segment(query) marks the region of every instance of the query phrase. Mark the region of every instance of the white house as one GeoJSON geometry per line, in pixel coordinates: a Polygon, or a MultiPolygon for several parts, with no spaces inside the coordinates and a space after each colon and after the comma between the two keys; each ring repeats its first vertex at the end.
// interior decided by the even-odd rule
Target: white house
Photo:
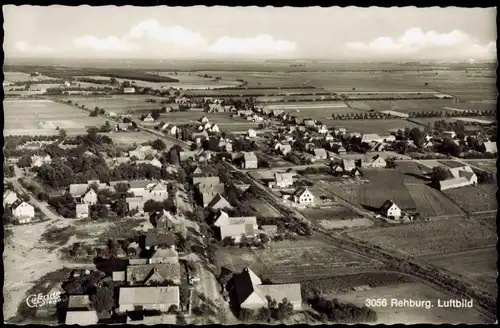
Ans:
{"type": "Polygon", "coordinates": [[[251,138],[257,137],[257,132],[253,129],[249,129],[247,133],[248,137],[251,138]]]}
{"type": "Polygon", "coordinates": [[[387,200],[381,207],[380,209],[383,215],[388,218],[392,218],[398,221],[401,216],[401,210],[393,201],[389,200],[387,200]]]}
{"type": "Polygon", "coordinates": [[[200,120],[201,123],[209,123],[209,119],[205,116],[202,116],[200,120]]]}
{"type": "Polygon", "coordinates": [[[275,181],[272,185],[279,188],[284,188],[292,186],[294,181],[293,180],[294,174],[292,173],[275,173],[274,176],[275,181]]]}
{"type": "Polygon", "coordinates": [[[150,112],[143,120],[145,122],[153,122],[156,120],[151,116],[150,112]]]}
{"type": "Polygon", "coordinates": [[[88,218],[89,216],[89,205],[87,204],[76,204],[76,217],[79,218],[88,218]]]}
{"type": "Polygon", "coordinates": [[[301,187],[294,192],[293,197],[294,202],[295,202],[302,205],[313,205],[314,203],[314,195],[309,191],[307,187],[301,187]]]}
{"type": "Polygon", "coordinates": [[[361,142],[365,142],[368,143],[373,142],[382,143],[384,140],[385,139],[377,134],[364,134],[361,139],[361,142]]]}
{"type": "Polygon", "coordinates": [[[23,201],[19,200],[18,201],[14,203],[11,207],[13,216],[15,217],[20,224],[31,222],[31,221],[35,216],[35,210],[33,206],[23,201]]]}
{"type": "Polygon", "coordinates": [[[124,93],[130,94],[131,93],[135,93],[135,88],[133,87],[126,87],[128,88],[124,88],[124,93]]]}
{"type": "Polygon", "coordinates": [[[220,129],[217,124],[213,124],[209,129],[209,131],[215,133],[220,132],[220,129]]]}
{"type": "Polygon", "coordinates": [[[14,203],[18,200],[17,194],[14,191],[10,190],[6,190],[3,195],[3,206],[5,207],[9,206],[14,203]]]}

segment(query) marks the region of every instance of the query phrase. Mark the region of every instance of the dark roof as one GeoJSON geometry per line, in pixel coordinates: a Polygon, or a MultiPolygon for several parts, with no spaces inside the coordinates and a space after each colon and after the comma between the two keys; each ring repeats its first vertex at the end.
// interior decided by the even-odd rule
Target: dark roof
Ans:
{"type": "Polygon", "coordinates": [[[244,302],[254,291],[254,287],[251,280],[249,273],[245,270],[244,269],[241,273],[234,276],[234,283],[238,300],[240,304],[244,302]]]}
{"type": "Polygon", "coordinates": [[[386,200],[382,205],[380,209],[385,212],[386,211],[392,206],[395,204],[394,202],[390,200],[386,200]]]}
{"type": "Polygon", "coordinates": [[[145,245],[146,247],[151,246],[156,246],[164,244],[170,246],[175,245],[175,236],[171,233],[152,233],[145,236],[145,245]]]}

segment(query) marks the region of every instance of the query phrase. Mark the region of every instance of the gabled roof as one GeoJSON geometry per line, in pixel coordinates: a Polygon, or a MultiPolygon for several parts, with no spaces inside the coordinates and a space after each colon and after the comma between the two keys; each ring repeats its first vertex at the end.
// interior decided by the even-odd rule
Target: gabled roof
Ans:
{"type": "Polygon", "coordinates": [[[344,169],[349,168],[353,168],[357,165],[355,165],[355,160],[353,159],[343,159],[342,161],[343,167],[344,169]]]}
{"type": "Polygon", "coordinates": [[[145,246],[157,246],[163,244],[170,245],[168,246],[175,245],[175,237],[170,233],[165,234],[161,233],[150,233],[145,236],[145,246]]]}
{"type": "Polygon", "coordinates": [[[281,284],[259,285],[254,288],[259,292],[257,293],[265,297],[270,296],[274,300],[279,303],[285,298],[290,302],[298,303],[302,301],[301,290],[301,285],[298,283],[291,284],[281,284]]]}
{"type": "Polygon", "coordinates": [[[167,248],[158,248],[155,253],[150,257],[153,258],[159,258],[163,259],[168,258],[178,258],[178,253],[175,249],[167,248]]]}
{"type": "Polygon", "coordinates": [[[70,184],[69,189],[69,193],[74,197],[79,197],[86,193],[87,191],[90,187],[88,184],[70,184]]]}
{"type": "Polygon", "coordinates": [[[133,180],[128,182],[131,189],[145,189],[150,185],[156,181],[152,180],[133,180]]]}
{"type": "Polygon", "coordinates": [[[33,206],[26,202],[21,200],[22,199],[18,199],[11,205],[11,209],[13,210],[24,204],[30,207],[34,207],[33,206]]]}
{"type": "Polygon", "coordinates": [[[89,295],[70,295],[68,301],[68,309],[83,308],[89,308],[90,304],[89,295]]]}
{"type": "Polygon", "coordinates": [[[391,200],[386,200],[382,205],[380,209],[382,209],[380,210],[386,212],[394,205],[398,206],[391,200]]]}
{"type": "Polygon", "coordinates": [[[297,197],[301,197],[305,192],[309,192],[310,194],[310,192],[307,187],[301,187],[299,188],[295,191],[293,195],[297,197]]]}
{"type": "Polygon", "coordinates": [[[119,305],[125,305],[129,304],[133,305],[138,304],[160,304],[179,303],[179,288],[176,286],[170,286],[166,287],[121,287],[119,290],[119,305]]]}
{"type": "Polygon", "coordinates": [[[220,178],[217,176],[212,176],[208,177],[193,177],[193,185],[200,184],[206,185],[211,184],[219,184],[220,182],[220,178]]]}
{"type": "Polygon", "coordinates": [[[327,155],[327,153],[325,149],[321,148],[317,148],[313,150],[315,156],[322,157],[326,157],[327,155]]]}
{"type": "Polygon", "coordinates": [[[212,208],[232,208],[231,204],[219,193],[217,193],[209,203],[207,206],[207,207],[212,208]]]}
{"type": "Polygon", "coordinates": [[[88,214],[89,212],[89,205],[87,204],[83,204],[77,203],[76,206],[76,213],[79,214],[88,214]]]}
{"type": "Polygon", "coordinates": [[[228,237],[238,237],[242,235],[249,236],[255,235],[255,231],[254,226],[255,225],[242,223],[243,224],[235,224],[223,225],[220,227],[221,237],[222,239],[228,237]]]}
{"type": "Polygon", "coordinates": [[[460,171],[459,173],[459,177],[461,177],[465,178],[469,181],[471,180],[474,175],[475,177],[475,173],[466,171],[460,171]]]}
{"type": "Polygon", "coordinates": [[[163,281],[170,280],[175,281],[181,278],[180,267],[179,262],[168,262],[164,263],[146,264],[132,265],[128,265],[126,271],[127,283],[143,283],[154,273],[157,277],[161,277],[163,281]]]}
{"type": "Polygon", "coordinates": [[[286,182],[293,183],[293,181],[294,173],[275,173],[274,175],[275,181],[276,183],[285,181],[286,182]]]}

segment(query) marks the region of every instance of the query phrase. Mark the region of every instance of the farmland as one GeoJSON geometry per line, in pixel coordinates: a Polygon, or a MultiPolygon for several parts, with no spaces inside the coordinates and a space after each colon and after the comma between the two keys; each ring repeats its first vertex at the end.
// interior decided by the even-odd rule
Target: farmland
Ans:
{"type": "Polygon", "coordinates": [[[424,184],[429,182],[429,179],[424,175],[430,172],[430,169],[426,166],[416,162],[412,161],[396,161],[397,169],[403,173],[403,183],[420,184],[424,184]]]}
{"type": "Polygon", "coordinates": [[[58,135],[57,127],[65,129],[69,135],[76,135],[84,133],[88,127],[102,125],[102,119],[95,117],[89,117],[88,113],[69,105],[53,102],[49,100],[4,100],[4,118],[6,123],[4,131],[4,135],[58,135]]]}
{"type": "MultiPolygon", "coordinates": [[[[136,131],[132,132],[128,131],[129,132],[116,132],[100,133],[101,135],[105,135],[113,139],[115,144],[126,146],[130,146],[134,144],[140,145],[141,144],[152,140],[153,137],[149,134],[145,132],[136,131]]],[[[161,139],[164,141],[169,149],[173,144],[169,144],[166,139],[161,139]]]]}
{"type": "Polygon", "coordinates": [[[408,127],[409,128],[420,127],[419,125],[402,119],[389,119],[367,120],[342,120],[326,119],[321,122],[329,127],[339,128],[343,127],[347,129],[348,132],[371,133],[386,134],[392,131],[396,131],[399,129],[403,130],[408,127]]]}
{"type": "Polygon", "coordinates": [[[488,160],[484,159],[486,160],[463,160],[463,162],[467,163],[474,166],[489,172],[497,172],[496,160],[488,160]]]}
{"type": "Polygon", "coordinates": [[[422,218],[441,217],[465,217],[463,210],[439,191],[423,184],[408,184],[406,186],[409,191],[411,196],[415,202],[417,211],[422,218]]]}
{"type": "Polygon", "coordinates": [[[358,199],[358,203],[364,206],[375,208],[379,208],[386,200],[392,200],[398,204],[403,209],[409,209],[417,207],[407,188],[403,183],[403,178],[400,171],[388,169],[363,169],[362,171],[364,178],[368,179],[371,183],[363,184],[359,190],[357,195],[358,199]]]}
{"type": "Polygon", "coordinates": [[[490,124],[496,121],[496,117],[428,117],[422,118],[418,117],[420,118],[412,118],[411,120],[420,124],[421,125],[427,126],[429,123],[432,124],[437,121],[456,122],[456,121],[473,122],[481,124],[490,124]]]}
{"type": "Polygon", "coordinates": [[[496,197],[497,186],[493,184],[480,184],[474,187],[470,186],[454,189],[445,190],[443,193],[454,202],[459,205],[462,209],[468,213],[472,213],[488,211],[494,211],[498,209],[498,205],[496,197]]]}
{"type": "Polygon", "coordinates": [[[452,106],[452,100],[379,100],[377,101],[348,101],[349,105],[354,108],[357,108],[365,110],[374,110],[378,111],[385,110],[392,110],[397,111],[402,113],[419,112],[446,111],[444,107],[448,106],[452,106]]]}
{"type": "Polygon", "coordinates": [[[305,209],[301,211],[308,219],[315,223],[318,223],[322,225],[326,228],[340,227],[347,226],[366,225],[370,225],[373,223],[369,220],[365,221],[361,220],[354,220],[360,218],[358,214],[346,207],[342,206],[331,206],[333,207],[325,208],[305,209]]]}
{"type": "Polygon", "coordinates": [[[424,260],[429,263],[474,280],[486,291],[492,293],[497,287],[496,281],[497,275],[496,261],[497,259],[497,252],[495,247],[487,248],[474,250],[427,257],[424,260]]]}
{"type": "Polygon", "coordinates": [[[64,101],[71,100],[74,104],[83,105],[89,109],[93,109],[96,107],[102,108],[107,112],[113,112],[117,114],[124,114],[134,112],[140,112],[146,110],[159,109],[163,106],[171,106],[169,105],[162,105],[160,102],[163,98],[151,96],[133,95],[116,95],[118,96],[95,97],[74,97],[61,99],[64,101]],[[155,99],[157,102],[153,104],[146,102],[146,99],[155,99]]]}
{"type": "MultiPolygon", "coordinates": [[[[172,78],[177,80],[180,82],[170,83],[162,83],[162,88],[167,88],[171,87],[186,90],[203,90],[203,93],[208,92],[213,89],[236,87],[242,83],[233,79],[223,79],[219,81],[214,81],[214,79],[203,77],[197,76],[202,73],[192,73],[180,72],[176,74],[168,72],[151,72],[151,74],[158,74],[156,75],[172,78]]],[[[221,76],[214,72],[213,76],[221,76]]]]}
{"type": "Polygon", "coordinates": [[[234,271],[241,271],[245,266],[250,266],[255,273],[273,281],[273,283],[279,283],[304,280],[316,277],[323,277],[356,272],[380,267],[381,263],[329,246],[319,241],[315,241],[310,239],[304,240],[300,239],[293,242],[287,241],[277,242],[273,242],[270,249],[256,250],[250,252],[246,249],[234,248],[236,249],[219,249],[216,254],[216,266],[219,268],[224,267],[234,271]]]}
{"type": "Polygon", "coordinates": [[[447,300],[453,297],[443,293],[427,285],[420,282],[412,282],[410,283],[403,283],[380,286],[369,290],[357,291],[351,291],[347,293],[332,295],[332,298],[337,298],[339,301],[348,302],[361,306],[365,305],[366,299],[386,299],[389,306],[376,308],[377,316],[377,322],[374,324],[422,324],[426,323],[437,324],[441,323],[454,324],[468,324],[491,323],[482,314],[473,308],[441,308],[437,306],[438,300],[447,300]],[[427,309],[424,307],[407,307],[395,308],[390,306],[391,299],[403,300],[407,299],[427,301],[431,301],[433,307],[427,309]]]}
{"type": "Polygon", "coordinates": [[[476,221],[468,219],[455,218],[453,219],[448,219],[420,222],[402,225],[380,228],[367,229],[350,233],[348,234],[356,238],[362,240],[389,250],[412,256],[421,256],[445,254],[471,250],[494,246],[496,242],[496,233],[491,228],[483,226],[476,221]]]}

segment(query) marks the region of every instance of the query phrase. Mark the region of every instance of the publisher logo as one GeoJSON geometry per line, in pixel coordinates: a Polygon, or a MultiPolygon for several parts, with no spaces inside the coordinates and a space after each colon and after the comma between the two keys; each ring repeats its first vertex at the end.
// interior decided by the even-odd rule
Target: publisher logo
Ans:
{"type": "Polygon", "coordinates": [[[50,294],[45,294],[40,293],[36,295],[29,295],[26,299],[26,303],[29,307],[33,308],[38,307],[42,307],[48,305],[54,305],[61,301],[61,293],[59,292],[54,292],[50,294]]]}

